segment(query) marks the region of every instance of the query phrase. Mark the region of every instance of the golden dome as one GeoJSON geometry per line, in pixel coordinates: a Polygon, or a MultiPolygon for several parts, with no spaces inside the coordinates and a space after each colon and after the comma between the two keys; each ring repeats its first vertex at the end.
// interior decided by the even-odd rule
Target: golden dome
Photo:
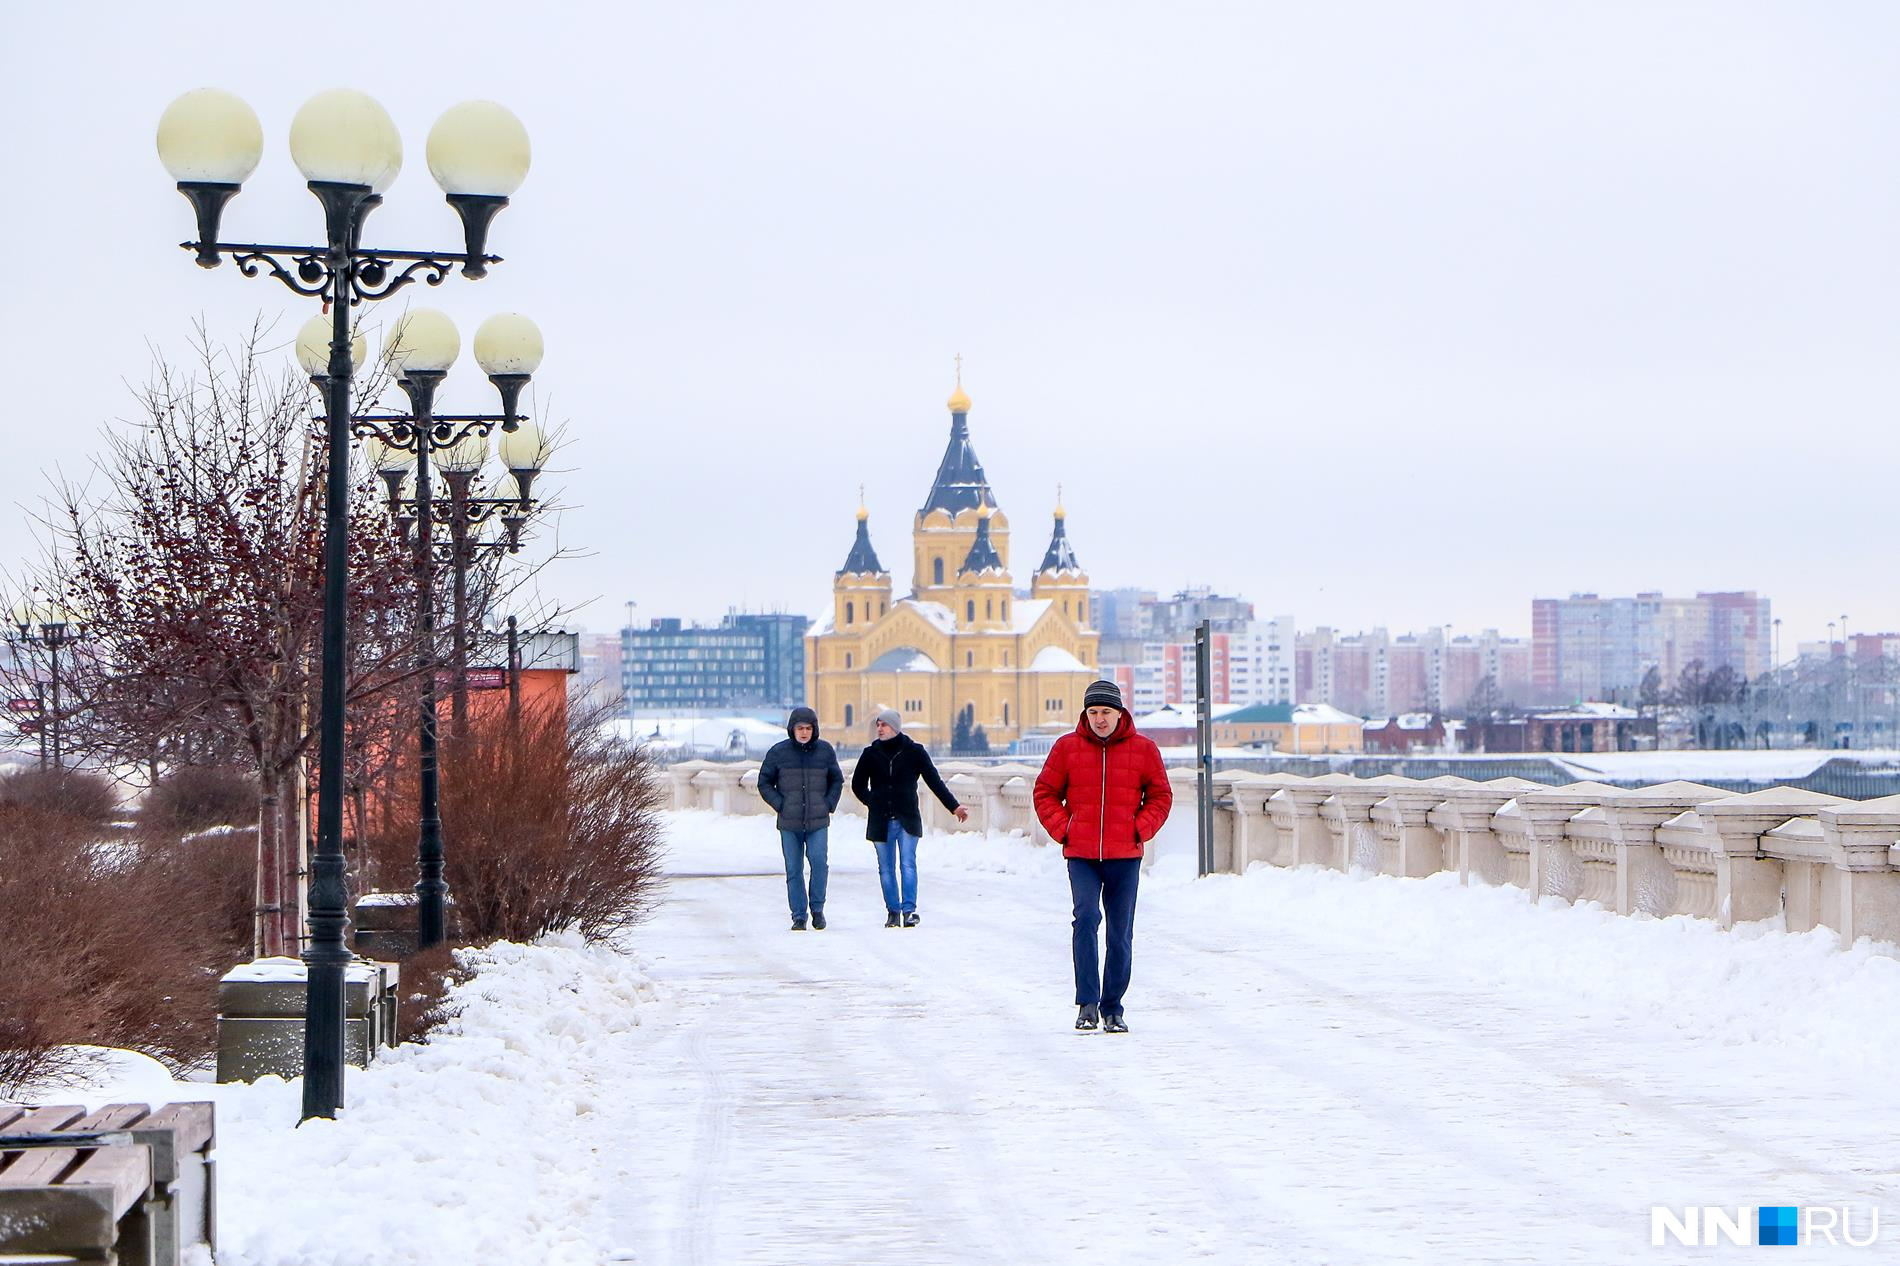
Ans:
{"type": "Polygon", "coordinates": [[[868,510],[865,506],[861,505],[856,512],[856,519],[860,522],[868,521],[868,510]]]}
{"type": "Polygon", "coordinates": [[[971,405],[971,399],[959,384],[948,399],[947,404],[951,413],[966,413],[970,411],[971,405]]]}

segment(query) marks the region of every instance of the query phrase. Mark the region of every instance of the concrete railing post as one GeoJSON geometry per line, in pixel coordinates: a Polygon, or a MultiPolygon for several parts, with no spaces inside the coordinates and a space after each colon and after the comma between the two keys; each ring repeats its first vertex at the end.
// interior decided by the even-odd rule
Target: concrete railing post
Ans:
{"type": "Polygon", "coordinates": [[[1715,862],[1715,918],[1723,927],[1773,917],[1782,909],[1782,862],[1762,851],[1762,836],[1793,818],[1816,815],[1822,809],[1851,803],[1839,798],[1797,788],[1776,787],[1757,792],[1712,800],[1697,806],[1695,812],[1701,821],[1715,862]]]}
{"type": "Polygon", "coordinates": [[[1511,858],[1495,831],[1495,815],[1518,795],[1540,789],[1542,785],[1518,778],[1507,777],[1447,790],[1445,802],[1431,812],[1434,824],[1454,835],[1451,846],[1461,882],[1468,884],[1473,880],[1496,886],[1515,882],[1511,858]]]}
{"type": "Polygon", "coordinates": [[[1534,898],[1550,895],[1574,902],[1585,894],[1584,863],[1566,837],[1570,819],[1587,808],[1599,806],[1617,790],[1602,783],[1586,781],[1519,795],[1516,800],[1530,839],[1529,891],[1534,898]]]}
{"type": "Polygon", "coordinates": [[[1900,840],[1900,795],[1822,808],[1817,816],[1837,874],[1832,901],[1823,902],[1824,917],[1848,945],[1862,936],[1900,943],[1900,871],[1895,868],[1894,847],[1900,840]]]}
{"type": "Polygon", "coordinates": [[[1382,850],[1382,871],[1406,877],[1421,877],[1456,867],[1455,851],[1447,847],[1448,836],[1432,822],[1431,814],[1458,788],[1476,785],[1468,780],[1448,775],[1417,782],[1411,786],[1393,788],[1388,798],[1373,807],[1373,818],[1380,827],[1382,842],[1389,840],[1389,846],[1382,850]]]}
{"type": "Polygon", "coordinates": [[[1615,910],[1624,915],[1643,913],[1659,918],[1676,913],[1678,898],[1675,868],[1668,862],[1656,837],[1658,827],[1697,805],[1725,797],[1729,793],[1695,783],[1678,781],[1655,786],[1621,790],[1605,800],[1605,812],[1616,851],[1615,910]]]}

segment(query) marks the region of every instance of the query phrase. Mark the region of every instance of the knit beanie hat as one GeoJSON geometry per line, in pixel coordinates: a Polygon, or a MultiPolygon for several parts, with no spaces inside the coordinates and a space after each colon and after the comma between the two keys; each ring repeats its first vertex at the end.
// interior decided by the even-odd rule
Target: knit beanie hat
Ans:
{"type": "Polygon", "coordinates": [[[1083,700],[1084,709],[1097,706],[1112,707],[1118,709],[1123,708],[1122,698],[1118,686],[1114,682],[1106,680],[1097,680],[1087,687],[1083,700]]]}
{"type": "Polygon", "coordinates": [[[893,731],[902,732],[902,716],[896,709],[885,708],[876,713],[874,717],[874,723],[882,722],[890,726],[893,731]]]}

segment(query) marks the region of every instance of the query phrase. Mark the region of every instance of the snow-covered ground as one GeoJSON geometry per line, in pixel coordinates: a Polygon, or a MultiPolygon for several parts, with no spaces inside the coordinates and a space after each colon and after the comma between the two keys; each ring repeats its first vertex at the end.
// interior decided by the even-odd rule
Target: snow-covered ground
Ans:
{"type": "Polygon", "coordinates": [[[566,941],[486,950],[454,1030],[351,1075],[344,1119],[295,1129],[297,1086],[176,1087],[139,1062],[87,1098],[217,1097],[226,1266],[386,1263],[1182,1262],[1283,1263],[1702,1262],[1740,1259],[1741,1248],[1651,1248],[1651,1206],[1855,1205],[1859,1237],[1871,1205],[1884,1214],[1879,1249],[1800,1248],[1808,1256],[1879,1260],[1900,1242],[1900,1117],[1890,1079],[1900,1040],[1900,964],[1890,947],[1840,947],[1830,934],[1626,918],[1455,882],[1268,870],[1196,881],[1178,824],[1142,890],[1128,1036],[1072,1032],[1066,888],[1059,856],[1012,839],[935,835],[922,846],[922,927],[887,931],[861,819],[835,822],[829,931],[790,933],[770,820],[674,813],[670,899],[621,952],[566,941]]]}

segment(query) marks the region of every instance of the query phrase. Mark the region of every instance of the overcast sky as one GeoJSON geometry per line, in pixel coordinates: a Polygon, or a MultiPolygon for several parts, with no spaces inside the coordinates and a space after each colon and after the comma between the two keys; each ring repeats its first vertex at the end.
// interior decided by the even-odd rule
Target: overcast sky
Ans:
{"type": "MultiPolygon", "coordinates": [[[[409,294],[472,328],[496,309],[531,313],[549,342],[537,405],[569,426],[561,541],[593,552],[557,567],[545,586],[595,630],[617,626],[628,598],[647,616],[714,617],[731,605],[822,613],[863,482],[882,560],[909,584],[909,527],[945,444],[954,354],[963,354],[974,442],[1011,521],[1018,582],[1040,556],[1060,481],[1078,554],[1098,586],[1212,586],[1309,625],[1528,629],[1533,596],[1754,588],[1772,597],[1788,651],[1845,611],[1855,629],[1900,628],[1900,515],[1900,7],[1842,3],[1027,5],[361,5],[248,5],[10,5],[1,57],[14,190],[0,205],[8,256],[0,332],[12,357],[10,453],[15,500],[35,498],[49,469],[81,467],[159,351],[184,353],[195,318],[232,338],[263,311],[289,339],[311,307],[272,281],[198,270],[176,246],[193,225],[153,150],[157,116],[180,90],[220,85],[250,100],[265,126],[265,160],[225,217],[228,240],[318,240],[321,220],[287,153],[289,119],[311,93],[351,85],[379,97],[404,133],[406,162],[366,240],[398,249],[460,242],[422,156],[435,115],[469,96],[502,100],[530,129],[535,167],[490,241],[507,260],[486,281],[409,294]],[[355,33],[347,51],[310,43],[324,28],[355,33]]],[[[456,408],[491,407],[471,356],[448,390],[456,408]]],[[[23,511],[0,516],[0,558],[28,548],[23,511]]]]}

